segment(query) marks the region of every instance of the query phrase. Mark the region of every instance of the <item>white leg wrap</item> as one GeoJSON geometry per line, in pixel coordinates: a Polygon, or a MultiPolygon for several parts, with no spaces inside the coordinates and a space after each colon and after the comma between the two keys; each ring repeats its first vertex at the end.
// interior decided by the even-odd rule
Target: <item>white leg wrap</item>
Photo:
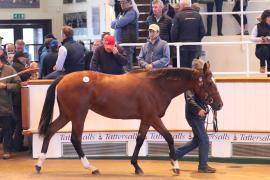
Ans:
{"type": "Polygon", "coordinates": [[[179,166],[178,160],[174,161],[172,161],[173,163],[173,168],[176,169],[180,169],[179,166]]]}
{"type": "Polygon", "coordinates": [[[39,157],[38,161],[37,166],[42,167],[46,159],[46,154],[45,153],[41,153],[39,156],[39,157]]]}
{"type": "Polygon", "coordinates": [[[87,160],[86,156],[85,156],[81,158],[81,161],[85,169],[91,169],[89,170],[94,171],[98,169],[92,165],[91,166],[88,160],[87,160]]]}

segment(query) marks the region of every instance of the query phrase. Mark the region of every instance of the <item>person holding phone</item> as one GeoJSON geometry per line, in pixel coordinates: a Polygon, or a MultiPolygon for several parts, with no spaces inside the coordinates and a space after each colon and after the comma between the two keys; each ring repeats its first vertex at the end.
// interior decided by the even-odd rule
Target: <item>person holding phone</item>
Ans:
{"type": "Polygon", "coordinates": [[[124,74],[125,72],[123,66],[127,65],[128,61],[128,57],[122,48],[115,43],[115,39],[114,36],[108,35],[106,35],[103,40],[103,45],[99,46],[94,52],[92,59],[91,58],[90,70],[95,71],[96,71],[108,74],[124,74]]]}

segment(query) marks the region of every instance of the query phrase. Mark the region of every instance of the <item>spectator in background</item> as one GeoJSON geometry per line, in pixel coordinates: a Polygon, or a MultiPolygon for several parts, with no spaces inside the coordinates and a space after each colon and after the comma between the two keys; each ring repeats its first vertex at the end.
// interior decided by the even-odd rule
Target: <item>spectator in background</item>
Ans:
{"type": "MultiPolygon", "coordinates": [[[[120,0],[110,0],[109,3],[109,5],[114,7],[115,17],[116,18],[118,17],[120,13],[123,13],[123,11],[120,4],[120,0]]],[[[139,16],[139,12],[137,6],[135,2],[135,0],[131,0],[133,5],[134,10],[136,11],[139,16]]]]}
{"type": "MultiPolygon", "coordinates": [[[[169,17],[173,19],[176,13],[175,9],[171,6],[169,0],[162,0],[163,4],[164,4],[163,13],[164,14],[168,15],[169,17]]],[[[150,0],[150,11],[149,16],[152,16],[153,14],[153,9],[152,4],[153,6],[153,0],[150,0]]]]}
{"type": "Polygon", "coordinates": [[[9,62],[7,61],[7,57],[4,51],[0,45],[0,58],[4,64],[8,64],[9,66],[9,62]]]}
{"type": "Polygon", "coordinates": [[[108,74],[123,74],[125,73],[123,67],[127,64],[128,60],[127,56],[123,50],[120,46],[116,45],[114,36],[106,35],[103,41],[103,45],[100,46],[96,48],[93,54],[92,60],[91,61],[90,70],[97,71],[108,74]]]}
{"type": "Polygon", "coordinates": [[[149,41],[145,44],[143,46],[138,57],[138,63],[140,67],[146,69],[146,70],[150,70],[158,68],[163,68],[167,67],[170,62],[170,53],[169,46],[167,42],[163,40],[161,40],[159,35],[160,33],[160,29],[158,25],[156,24],[151,24],[148,29],[149,29],[149,41]]]}
{"type": "MultiPolygon", "coordinates": [[[[13,105],[13,109],[15,117],[16,124],[15,128],[13,146],[14,144],[14,149],[16,152],[27,151],[29,147],[25,147],[23,143],[24,143],[24,138],[22,134],[22,112],[21,99],[21,95],[20,91],[12,94],[13,105]]],[[[12,66],[16,71],[17,73],[27,69],[29,66],[29,62],[26,54],[21,51],[19,51],[15,53],[13,60],[12,66]]],[[[23,82],[29,80],[31,76],[31,75],[30,71],[29,73],[25,73],[20,75],[21,81],[23,82]]]]}
{"type": "Polygon", "coordinates": [[[48,53],[44,58],[42,69],[42,74],[44,77],[53,72],[54,71],[53,68],[56,63],[58,55],[58,41],[53,39],[53,41],[52,39],[49,45],[49,51],[48,53]]]}
{"type": "MultiPolygon", "coordinates": [[[[214,4],[216,8],[216,12],[222,12],[223,0],[214,0],[214,2],[207,3],[207,12],[213,12],[214,4]]],[[[222,26],[223,20],[222,15],[217,15],[217,25],[218,35],[220,36],[224,35],[222,33],[222,26]]],[[[205,35],[210,36],[211,36],[212,24],[212,15],[208,15],[207,18],[207,34],[205,35]]]]}
{"type": "Polygon", "coordinates": [[[90,66],[91,60],[93,56],[93,54],[98,47],[102,45],[102,40],[98,39],[96,40],[95,40],[90,51],[89,52],[85,57],[84,60],[85,58],[84,62],[85,60],[85,68],[83,69],[87,70],[90,70],[90,66]]]}
{"type": "Polygon", "coordinates": [[[5,52],[7,56],[7,60],[10,65],[12,64],[13,59],[15,52],[15,45],[13,43],[9,43],[5,45],[5,52]]]}
{"type": "MultiPolygon", "coordinates": [[[[205,30],[202,18],[200,14],[198,12],[191,8],[191,1],[189,0],[180,0],[180,11],[175,17],[173,20],[173,25],[171,31],[171,37],[173,42],[201,42],[201,41],[205,34],[205,30]]],[[[202,50],[201,49],[201,46],[195,45],[191,45],[187,46],[181,46],[180,49],[180,66],[182,67],[186,67],[191,68],[192,62],[198,55],[198,51],[202,50]]]]}
{"type": "Polygon", "coordinates": [[[44,79],[55,79],[60,76],[66,74],[73,72],[78,71],[84,70],[84,63],[83,59],[84,55],[84,47],[80,44],[75,41],[74,41],[73,37],[74,33],[73,28],[69,26],[64,26],[61,31],[62,39],[63,40],[62,45],[59,49],[58,56],[56,63],[56,64],[53,69],[55,71],[51,73],[44,77],[44,79]]]}
{"type": "MultiPolygon", "coordinates": [[[[134,8],[134,4],[132,0],[120,0],[120,4],[123,11],[123,12],[119,14],[119,15],[111,24],[111,28],[115,30],[115,35],[117,43],[117,44],[124,43],[136,43],[138,38],[138,13],[134,8]]],[[[128,56],[128,60],[127,69],[129,72],[132,68],[133,64],[133,59],[134,49],[136,49],[132,46],[124,46],[123,48],[125,52],[128,56]]]]}
{"type": "Polygon", "coordinates": [[[7,55],[11,53],[13,53],[14,55],[15,51],[15,45],[12,43],[8,43],[7,45],[6,43],[5,50],[7,54],[7,55]]]}
{"type": "Polygon", "coordinates": [[[13,63],[14,53],[9,53],[7,58],[8,64],[12,65],[11,64],[13,63]]]}
{"type": "MultiPolygon", "coordinates": [[[[249,35],[248,28],[248,23],[246,15],[243,16],[244,20],[243,18],[244,30],[244,35],[249,35]]],[[[240,0],[236,0],[235,3],[235,4],[232,11],[234,12],[238,12],[241,11],[241,7],[240,9],[241,4],[240,0]]],[[[241,16],[238,14],[233,14],[233,16],[236,20],[240,26],[241,28],[241,16]]],[[[248,0],[243,0],[243,9],[245,12],[248,4],[248,0]]],[[[240,35],[241,35],[241,33],[237,34],[240,35]]]]}
{"type": "MultiPolygon", "coordinates": [[[[251,35],[251,39],[253,42],[257,42],[255,53],[256,57],[260,60],[260,71],[261,73],[265,73],[265,65],[266,67],[265,61],[267,61],[267,72],[270,72],[270,28],[270,10],[265,10],[262,14],[260,20],[261,20],[253,29],[251,35]]],[[[270,75],[267,76],[270,77],[270,75]]]]}
{"type": "Polygon", "coordinates": [[[170,1],[168,0],[162,0],[164,4],[164,6],[163,13],[169,16],[170,18],[174,18],[175,14],[175,12],[174,8],[170,5],[170,1]]]}
{"type": "Polygon", "coordinates": [[[160,37],[163,41],[164,40],[168,42],[171,42],[170,32],[172,24],[172,20],[168,15],[164,14],[163,13],[164,5],[162,1],[160,0],[155,0],[152,2],[153,14],[150,16],[148,16],[146,22],[148,26],[152,24],[156,24],[159,26],[160,30],[160,37]]]}
{"type": "MultiPolygon", "coordinates": [[[[46,44],[42,44],[38,50],[38,53],[39,59],[40,61],[40,57],[43,49],[45,45],[46,44]]],[[[44,38],[44,43],[46,40],[47,39],[49,38],[56,39],[53,34],[47,34],[44,38]]]]}
{"type": "MultiPolygon", "coordinates": [[[[14,120],[13,115],[14,115],[13,110],[12,96],[11,96],[13,92],[18,92],[20,89],[20,78],[17,76],[1,81],[0,82],[0,125],[2,128],[3,138],[3,147],[4,151],[3,155],[3,159],[10,159],[13,146],[12,148],[12,136],[14,120]]],[[[1,58],[0,61],[0,78],[16,74],[16,72],[11,66],[4,64],[4,63],[1,58]]]]}
{"type": "Polygon", "coordinates": [[[44,59],[47,55],[49,52],[50,46],[49,48],[50,42],[54,39],[52,38],[46,38],[44,44],[44,46],[40,55],[39,62],[39,78],[42,79],[42,77],[46,76],[43,74],[43,67],[44,59]]]}

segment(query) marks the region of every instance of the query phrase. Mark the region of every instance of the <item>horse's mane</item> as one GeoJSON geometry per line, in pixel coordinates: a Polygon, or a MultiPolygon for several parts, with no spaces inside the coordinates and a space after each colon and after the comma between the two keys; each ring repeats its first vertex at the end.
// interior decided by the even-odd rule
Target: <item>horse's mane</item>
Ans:
{"type": "Polygon", "coordinates": [[[193,70],[189,68],[162,68],[164,69],[159,69],[151,71],[148,71],[140,69],[129,72],[129,73],[136,74],[146,73],[146,77],[150,78],[159,79],[165,79],[176,80],[184,78],[185,79],[192,79],[193,73],[194,70],[193,70]]]}

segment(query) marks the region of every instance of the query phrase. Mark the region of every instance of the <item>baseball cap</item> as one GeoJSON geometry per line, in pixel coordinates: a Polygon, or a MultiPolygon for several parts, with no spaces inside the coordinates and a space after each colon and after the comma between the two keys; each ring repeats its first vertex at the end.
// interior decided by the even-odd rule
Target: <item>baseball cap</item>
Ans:
{"type": "Polygon", "coordinates": [[[104,45],[106,45],[109,46],[107,45],[114,46],[115,44],[115,40],[114,36],[108,35],[107,34],[104,38],[104,45]]]}
{"type": "Polygon", "coordinates": [[[151,30],[149,29],[156,31],[160,31],[160,29],[158,25],[156,24],[151,24],[148,29],[151,30]]]}
{"type": "Polygon", "coordinates": [[[56,40],[52,40],[50,43],[50,47],[53,48],[59,47],[58,46],[58,41],[56,40]]]}

